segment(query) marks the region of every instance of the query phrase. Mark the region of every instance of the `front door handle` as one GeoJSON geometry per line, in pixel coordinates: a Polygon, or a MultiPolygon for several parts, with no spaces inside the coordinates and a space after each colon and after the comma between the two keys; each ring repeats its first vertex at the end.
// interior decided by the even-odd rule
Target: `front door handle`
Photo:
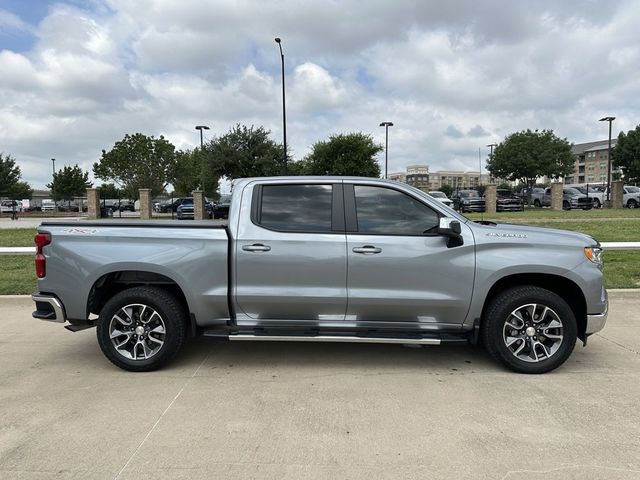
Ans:
{"type": "Polygon", "coordinates": [[[255,252],[267,252],[271,250],[271,247],[267,245],[259,244],[255,244],[251,245],[243,245],[242,248],[244,251],[255,252]]]}
{"type": "Polygon", "coordinates": [[[355,253],[364,254],[377,254],[382,252],[381,248],[370,245],[366,245],[362,247],[355,247],[351,250],[355,253]]]}

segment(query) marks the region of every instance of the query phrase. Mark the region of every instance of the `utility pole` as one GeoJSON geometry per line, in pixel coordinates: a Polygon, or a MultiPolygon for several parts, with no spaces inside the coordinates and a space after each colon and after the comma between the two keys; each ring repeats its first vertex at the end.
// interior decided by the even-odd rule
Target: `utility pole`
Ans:
{"type": "Polygon", "coordinates": [[[612,126],[612,122],[617,118],[612,116],[608,116],[600,119],[599,121],[607,121],[609,124],[608,149],[607,175],[607,185],[606,206],[609,207],[611,206],[610,202],[611,186],[611,167],[612,163],[611,154],[611,146],[612,126]]]}
{"type": "Polygon", "coordinates": [[[200,141],[201,149],[200,153],[201,157],[201,189],[204,193],[205,187],[205,166],[204,161],[203,138],[203,130],[209,130],[209,127],[205,125],[199,125],[194,127],[197,131],[198,129],[200,133],[200,141]]]}

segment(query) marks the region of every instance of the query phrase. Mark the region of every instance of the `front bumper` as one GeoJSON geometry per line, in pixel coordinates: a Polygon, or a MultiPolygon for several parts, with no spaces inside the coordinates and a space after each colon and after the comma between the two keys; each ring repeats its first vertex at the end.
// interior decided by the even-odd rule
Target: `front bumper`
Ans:
{"type": "Polygon", "coordinates": [[[60,323],[66,322],[66,316],[64,307],[60,300],[55,296],[50,294],[32,293],[32,299],[36,304],[36,309],[32,314],[33,318],[60,323]]]}
{"type": "Polygon", "coordinates": [[[590,335],[599,331],[603,329],[605,325],[608,315],[608,295],[605,299],[605,307],[603,312],[598,314],[588,314],[587,319],[585,333],[586,335],[590,335]]]}

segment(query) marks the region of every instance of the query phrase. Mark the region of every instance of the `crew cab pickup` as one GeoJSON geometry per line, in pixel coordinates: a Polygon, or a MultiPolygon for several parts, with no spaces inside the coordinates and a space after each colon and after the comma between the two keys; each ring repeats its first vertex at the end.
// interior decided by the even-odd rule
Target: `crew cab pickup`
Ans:
{"type": "Polygon", "coordinates": [[[189,335],[205,335],[236,341],[284,341],[357,342],[433,345],[460,342],[482,343],[494,358],[516,372],[541,373],[559,367],[570,355],[578,338],[586,343],[587,337],[603,328],[607,317],[607,293],[603,286],[601,250],[594,238],[575,232],[485,222],[474,223],[423,192],[398,182],[366,178],[326,177],[271,177],[239,180],[235,182],[227,226],[204,220],[189,222],[120,220],[42,223],[35,238],[38,292],[33,294],[36,319],[69,323],[67,329],[74,331],[96,326],[99,346],[110,361],[124,369],[136,371],[154,370],[174,358],[189,335]]]}

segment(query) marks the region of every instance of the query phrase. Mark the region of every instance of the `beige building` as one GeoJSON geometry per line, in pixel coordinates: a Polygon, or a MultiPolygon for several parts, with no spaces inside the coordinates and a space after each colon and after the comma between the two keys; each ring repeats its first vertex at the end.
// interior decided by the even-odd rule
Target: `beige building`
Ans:
{"type": "MultiPolygon", "coordinates": [[[[572,149],[575,159],[574,172],[564,178],[564,184],[571,184],[600,183],[607,183],[608,153],[608,140],[592,142],[572,145],[572,149]]],[[[612,149],[616,143],[616,139],[612,139],[611,143],[612,149]]],[[[612,176],[615,171],[612,170],[612,176]]]]}
{"type": "Polygon", "coordinates": [[[411,185],[424,191],[432,191],[441,189],[443,185],[449,185],[454,189],[476,188],[480,185],[486,185],[495,180],[488,174],[483,173],[480,177],[479,172],[445,171],[429,172],[429,165],[412,165],[407,167],[406,172],[396,172],[388,174],[388,179],[399,181],[411,185]]]}

